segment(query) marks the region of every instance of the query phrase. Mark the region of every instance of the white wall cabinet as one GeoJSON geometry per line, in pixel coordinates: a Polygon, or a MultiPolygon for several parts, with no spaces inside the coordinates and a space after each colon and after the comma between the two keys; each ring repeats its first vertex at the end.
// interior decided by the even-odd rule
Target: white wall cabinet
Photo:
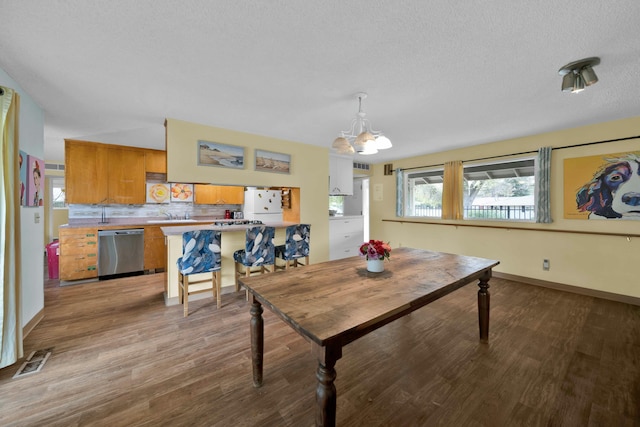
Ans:
{"type": "Polygon", "coordinates": [[[330,219],[329,224],[330,234],[329,238],[330,252],[330,260],[341,259],[358,255],[358,250],[364,239],[364,222],[363,217],[345,217],[330,219]]]}
{"type": "Polygon", "coordinates": [[[349,157],[342,157],[330,155],[329,158],[329,195],[353,195],[353,160],[349,157]]]}

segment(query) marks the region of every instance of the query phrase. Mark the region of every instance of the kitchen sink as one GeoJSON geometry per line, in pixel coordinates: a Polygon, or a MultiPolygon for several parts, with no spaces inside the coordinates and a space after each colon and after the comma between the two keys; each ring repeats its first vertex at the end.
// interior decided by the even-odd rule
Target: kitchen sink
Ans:
{"type": "Polygon", "coordinates": [[[167,219],[164,219],[160,220],[148,220],[147,223],[194,223],[198,222],[197,220],[189,219],[170,219],[172,220],[167,219]]]}

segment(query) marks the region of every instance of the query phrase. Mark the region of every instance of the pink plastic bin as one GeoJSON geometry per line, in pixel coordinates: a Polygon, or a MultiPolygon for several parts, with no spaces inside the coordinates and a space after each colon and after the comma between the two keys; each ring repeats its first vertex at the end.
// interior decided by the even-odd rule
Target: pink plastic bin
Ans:
{"type": "Polygon", "coordinates": [[[47,258],[48,272],[49,279],[59,279],[59,243],[57,240],[46,245],[47,254],[47,258]]]}

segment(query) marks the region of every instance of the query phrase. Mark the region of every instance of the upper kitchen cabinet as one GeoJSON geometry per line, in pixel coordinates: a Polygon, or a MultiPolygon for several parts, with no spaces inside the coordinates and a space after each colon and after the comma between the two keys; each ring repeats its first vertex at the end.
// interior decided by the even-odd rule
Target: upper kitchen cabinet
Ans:
{"type": "Polygon", "coordinates": [[[144,204],[146,199],[145,188],[146,179],[145,168],[145,153],[142,151],[110,147],[108,151],[108,203],[125,204],[144,204]]]}
{"type": "Polygon", "coordinates": [[[166,152],[159,150],[145,150],[144,154],[145,158],[145,171],[148,173],[161,173],[166,174],[167,170],[166,165],[166,152]]]}
{"type": "Polygon", "coordinates": [[[331,155],[329,157],[329,195],[353,195],[353,160],[349,157],[342,157],[331,155]]]}
{"type": "Polygon", "coordinates": [[[221,186],[205,184],[196,184],[194,189],[195,191],[194,204],[244,204],[244,187],[240,186],[221,186]]]}
{"type": "Polygon", "coordinates": [[[107,202],[108,194],[108,181],[104,176],[108,168],[108,162],[107,147],[104,145],[79,141],[65,140],[65,195],[67,203],[76,204],[94,204],[107,202]]]}
{"type": "Polygon", "coordinates": [[[73,204],[112,204],[145,204],[145,150],[83,141],[65,140],[65,185],[67,202],[73,204]]]}

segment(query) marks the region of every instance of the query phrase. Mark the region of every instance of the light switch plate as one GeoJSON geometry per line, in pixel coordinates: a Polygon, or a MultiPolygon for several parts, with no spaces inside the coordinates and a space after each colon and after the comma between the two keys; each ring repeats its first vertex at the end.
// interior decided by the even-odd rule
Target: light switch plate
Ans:
{"type": "Polygon", "coordinates": [[[37,213],[34,213],[34,223],[36,223],[36,224],[40,222],[40,217],[39,213],[35,212],[37,213]]]}
{"type": "Polygon", "coordinates": [[[373,197],[374,201],[383,201],[383,185],[381,184],[374,184],[374,188],[373,197]]]}

